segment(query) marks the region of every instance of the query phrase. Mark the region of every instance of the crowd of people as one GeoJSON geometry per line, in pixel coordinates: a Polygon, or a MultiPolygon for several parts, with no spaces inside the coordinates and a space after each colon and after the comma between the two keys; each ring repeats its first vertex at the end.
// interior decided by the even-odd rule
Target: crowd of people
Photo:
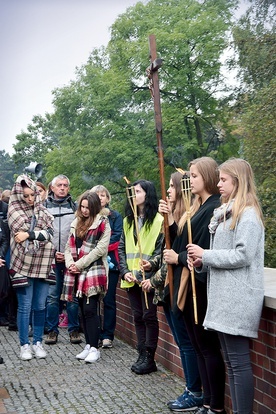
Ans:
{"type": "Polygon", "coordinates": [[[12,189],[4,194],[9,198],[0,202],[0,325],[7,325],[12,330],[18,330],[21,360],[47,358],[47,353],[43,343],[51,345],[58,343],[59,327],[66,326],[71,344],[82,343],[81,331],[85,339],[84,348],[75,358],[94,364],[100,357],[100,348],[112,348],[116,323],[116,290],[118,285],[127,292],[135,328],[138,356],[130,368],[137,376],[156,372],[155,353],[158,345],[159,329],[157,306],[162,307],[180,354],[185,380],[184,392],[167,403],[169,410],[177,412],[193,410],[199,414],[224,413],[225,375],[227,370],[234,414],[249,414],[253,412],[254,390],[253,376],[250,358],[249,339],[257,337],[264,296],[263,276],[264,256],[264,228],[261,208],[258,200],[251,166],[243,159],[232,158],[219,166],[211,157],[201,157],[190,162],[185,177],[189,179],[191,202],[188,207],[184,192],[182,171],[171,174],[166,200],[158,200],[154,184],[142,178],[128,186],[124,217],[110,207],[111,195],[106,186],[98,185],[86,191],[74,202],[70,193],[70,182],[67,176],[61,174],[53,178],[48,187],[24,174],[17,177],[12,189]],[[170,245],[166,246],[164,234],[164,215],[167,216],[170,245]],[[168,272],[172,272],[173,282],[171,287],[168,272]]]}

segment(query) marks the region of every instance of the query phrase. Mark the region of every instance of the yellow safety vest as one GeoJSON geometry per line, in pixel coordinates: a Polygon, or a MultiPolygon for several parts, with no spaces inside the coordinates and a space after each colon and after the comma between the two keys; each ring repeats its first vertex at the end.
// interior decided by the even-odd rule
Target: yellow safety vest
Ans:
{"type": "MultiPolygon", "coordinates": [[[[153,222],[149,228],[143,225],[139,232],[140,242],[142,254],[142,259],[147,261],[151,257],[155,249],[156,241],[161,231],[163,222],[163,218],[161,214],[157,213],[153,221],[153,222]]],[[[140,255],[138,242],[135,244],[134,233],[134,222],[129,228],[129,223],[127,222],[127,218],[124,218],[123,223],[123,227],[125,238],[125,246],[126,262],[130,271],[136,276],[140,270],[140,255]]],[[[121,282],[121,288],[129,288],[134,286],[134,282],[128,282],[122,279],[121,282]]]]}

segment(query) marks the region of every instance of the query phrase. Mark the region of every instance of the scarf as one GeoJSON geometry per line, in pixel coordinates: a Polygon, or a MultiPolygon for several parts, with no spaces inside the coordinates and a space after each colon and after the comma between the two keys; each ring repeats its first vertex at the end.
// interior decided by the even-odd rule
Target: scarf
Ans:
{"type": "Polygon", "coordinates": [[[49,240],[42,241],[34,240],[27,240],[22,243],[16,243],[14,239],[15,234],[20,231],[28,232],[32,229],[39,232],[45,232],[47,238],[48,236],[47,229],[53,229],[53,217],[42,204],[39,192],[34,182],[26,175],[20,175],[17,179],[12,189],[8,209],[8,222],[11,233],[11,259],[10,268],[16,272],[24,276],[46,278],[49,274],[54,253],[54,247],[49,240]],[[35,196],[34,201],[34,206],[32,207],[25,201],[22,184],[24,181],[33,192],[35,196]]]}
{"type": "Polygon", "coordinates": [[[232,209],[234,201],[234,199],[232,199],[229,203],[225,203],[221,205],[221,206],[215,209],[209,225],[208,226],[210,234],[214,234],[219,224],[227,220],[232,214],[232,209]]]}
{"type": "MultiPolygon", "coordinates": [[[[64,280],[63,290],[61,300],[72,301],[74,296],[81,297],[84,295],[88,298],[93,295],[105,292],[107,284],[107,275],[105,266],[102,258],[100,258],[89,265],[86,269],[82,270],[80,274],[70,273],[68,269],[66,270],[64,280]]],[[[75,235],[73,234],[69,235],[68,243],[72,256],[75,261],[87,254],[95,247],[102,236],[104,232],[107,218],[105,217],[100,217],[97,228],[90,228],[87,233],[78,254],[75,235]]]]}

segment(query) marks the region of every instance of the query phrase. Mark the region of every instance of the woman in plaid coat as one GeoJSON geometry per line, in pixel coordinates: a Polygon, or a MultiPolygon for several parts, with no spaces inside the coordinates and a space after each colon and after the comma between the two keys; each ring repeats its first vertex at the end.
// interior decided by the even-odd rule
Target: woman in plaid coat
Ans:
{"type": "Polygon", "coordinates": [[[23,360],[30,360],[34,354],[36,358],[46,358],[46,353],[42,346],[42,339],[45,321],[45,306],[49,285],[47,282],[49,276],[54,255],[54,247],[52,243],[53,229],[53,218],[42,203],[39,192],[34,182],[26,175],[20,175],[17,179],[11,192],[10,200],[8,210],[8,222],[10,230],[10,240],[11,252],[10,271],[12,283],[16,290],[18,304],[17,321],[21,348],[20,357],[23,360]],[[31,349],[28,336],[30,315],[32,313],[33,339],[33,346],[31,349]]]}

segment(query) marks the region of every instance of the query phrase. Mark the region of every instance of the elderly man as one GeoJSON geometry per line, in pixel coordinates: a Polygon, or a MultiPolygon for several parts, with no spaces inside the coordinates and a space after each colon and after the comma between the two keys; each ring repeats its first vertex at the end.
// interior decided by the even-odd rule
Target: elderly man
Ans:
{"type": "MultiPolygon", "coordinates": [[[[56,284],[49,287],[49,292],[47,300],[46,319],[46,327],[48,335],[45,341],[46,344],[56,344],[58,339],[58,332],[60,296],[62,291],[64,279],[65,265],[64,252],[66,243],[68,239],[71,224],[75,217],[76,206],[69,193],[70,185],[69,179],[64,175],[58,175],[52,180],[48,197],[46,201],[45,205],[48,210],[54,217],[54,237],[53,242],[56,248],[55,259],[56,284]]],[[[73,302],[66,302],[68,318],[68,330],[71,344],[77,344],[82,342],[79,333],[78,300],[75,298],[73,302]]]]}

